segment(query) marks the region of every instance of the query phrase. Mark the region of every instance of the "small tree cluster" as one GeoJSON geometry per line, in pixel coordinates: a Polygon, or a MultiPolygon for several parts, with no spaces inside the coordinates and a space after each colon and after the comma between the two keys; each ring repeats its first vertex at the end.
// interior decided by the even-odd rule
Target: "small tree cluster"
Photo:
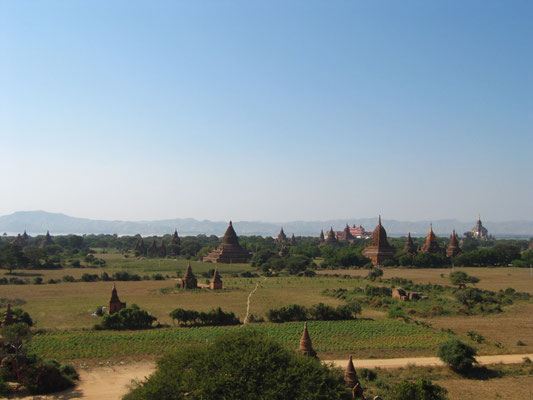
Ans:
{"type": "Polygon", "coordinates": [[[233,312],[225,312],[219,307],[208,312],[200,312],[193,310],[187,310],[180,308],[174,310],[168,315],[172,318],[173,322],[177,321],[178,324],[182,326],[214,326],[237,325],[241,323],[240,321],[233,312]]]}
{"type": "Polygon", "coordinates": [[[356,318],[356,315],[361,313],[361,304],[354,302],[347,305],[342,305],[335,308],[321,303],[312,306],[308,308],[295,304],[277,309],[270,309],[267,313],[267,317],[269,321],[277,323],[295,321],[318,320],[326,320],[330,321],[337,320],[351,320],[356,318]]]}
{"type": "Polygon", "coordinates": [[[131,330],[148,329],[152,327],[152,323],[158,319],[151,315],[146,311],[139,308],[137,305],[133,304],[134,305],[122,309],[116,313],[104,315],[100,324],[95,326],[96,329],[123,330],[131,330]]]}

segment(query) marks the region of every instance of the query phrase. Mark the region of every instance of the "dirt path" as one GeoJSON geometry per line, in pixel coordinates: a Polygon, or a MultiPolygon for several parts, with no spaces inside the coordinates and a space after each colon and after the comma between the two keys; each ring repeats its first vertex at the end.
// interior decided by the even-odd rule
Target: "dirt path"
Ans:
{"type": "MultiPolygon", "coordinates": [[[[419,357],[417,358],[406,358],[354,360],[354,364],[355,368],[374,368],[378,367],[383,368],[398,368],[407,367],[408,365],[427,366],[444,366],[445,364],[437,357],[419,357]]],[[[476,356],[476,358],[479,364],[482,365],[499,364],[497,363],[510,364],[521,363],[527,357],[533,360],[533,354],[510,354],[506,355],[476,356]]],[[[325,362],[332,363],[338,367],[345,368],[349,360],[324,360],[325,362]]]]}
{"type": "MultiPolygon", "coordinates": [[[[129,385],[133,379],[141,380],[150,375],[155,369],[155,362],[145,361],[118,366],[108,367],[98,367],[80,370],[80,381],[77,387],[54,395],[26,397],[22,400],[56,400],[79,399],[102,400],[120,400],[123,395],[127,393],[129,385]]],[[[416,358],[376,359],[354,360],[355,368],[401,368],[409,365],[428,366],[440,366],[444,364],[436,357],[421,357],[416,358]]],[[[502,363],[507,364],[521,363],[526,356],[533,360],[533,354],[513,354],[507,355],[478,356],[477,360],[482,365],[502,363]]],[[[327,363],[331,363],[340,368],[345,368],[349,360],[323,360],[327,363]]]]}

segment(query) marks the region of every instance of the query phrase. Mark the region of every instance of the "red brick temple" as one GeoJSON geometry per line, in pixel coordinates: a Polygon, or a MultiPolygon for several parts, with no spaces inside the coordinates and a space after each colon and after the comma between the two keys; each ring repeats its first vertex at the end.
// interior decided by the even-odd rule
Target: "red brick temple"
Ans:
{"type": "Polygon", "coordinates": [[[386,232],[381,223],[381,217],[379,216],[378,224],[374,230],[372,236],[372,241],[370,245],[365,248],[362,252],[362,254],[371,259],[372,265],[381,265],[385,260],[393,258],[395,253],[395,249],[389,244],[387,240],[387,236],[386,232]]]}
{"type": "Polygon", "coordinates": [[[186,271],[185,275],[181,280],[181,287],[185,289],[196,289],[197,287],[197,280],[195,276],[192,271],[192,267],[189,261],[186,271]]]}
{"type": "Polygon", "coordinates": [[[212,280],[211,280],[209,288],[212,290],[219,290],[223,288],[223,284],[219,272],[218,274],[218,269],[215,269],[212,280]]]}
{"type": "Polygon", "coordinates": [[[222,240],[222,244],[217,248],[209,253],[203,260],[215,263],[246,263],[251,259],[249,252],[242,248],[239,243],[238,237],[230,221],[228,227],[222,240]]]}
{"type": "Polygon", "coordinates": [[[409,231],[403,251],[407,253],[413,255],[417,253],[417,250],[413,242],[411,236],[409,231]]]}
{"type": "Polygon", "coordinates": [[[455,230],[453,230],[453,232],[450,238],[450,241],[448,246],[446,250],[446,257],[450,257],[448,258],[454,257],[458,255],[462,252],[460,246],[459,248],[459,243],[456,234],[455,230]]]}
{"type": "Polygon", "coordinates": [[[115,313],[126,307],[126,303],[120,301],[120,300],[117,293],[116,285],[114,283],[113,287],[111,297],[108,304],[108,313],[111,314],[115,313]]]}
{"type": "Polygon", "coordinates": [[[439,245],[436,237],[432,229],[432,225],[430,223],[430,230],[427,235],[426,238],[425,242],[421,249],[421,252],[437,253],[441,253],[442,251],[441,247],[439,245]]]}

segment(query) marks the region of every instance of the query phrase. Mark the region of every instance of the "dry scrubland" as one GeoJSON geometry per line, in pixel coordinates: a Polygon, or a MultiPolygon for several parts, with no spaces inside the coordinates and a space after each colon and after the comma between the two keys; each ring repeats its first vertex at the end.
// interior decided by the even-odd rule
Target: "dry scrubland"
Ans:
{"type": "MultiPolygon", "coordinates": [[[[157,317],[159,322],[172,326],[166,328],[132,332],[94,331],[90,329],[100,319],[91,315],[98,306],[107,304],[113,282],[6,285],[0,287],[2,297],[23,299],[26,303],[22,306],[35,319],[35,328],[45,331],[34,336],[33,346],[41,355],[93,365],[110,360],[114,361],[152,359],[167,350],[188,343],[203,343],[228,330],[249,328],[233,327],[174,328],[167,313],[178,307],[206,311],[218,306],[227,311],[233,311],[242,321],[246,313],[246,301],[251,290],[259,283],[259,288],[252,297],[250,312],[261,317],[270,309],[296,303],[307,307],[320,302],[334,306],[345,303],[341,300],[321,294],[324,289],[342,288],[351,289],[356,286],[365,286],[370,281],[360,279],[368,274],[368,270],[342,270],[322,271],[314,278],[297,277],[247,278],[230,276],[247,271],[256,272],[248,264],[218,265],[225,285],[225,290],[215,292],[205,290],[183,291],[176,288],[177,276],[183,274],[188,261],[166,259],[162,260],[126,258],[118,254],[98,254],[108,262],[105,268],[71,268],[59,270],[26,271],[21,277],[41,276],[45,281],[71,275],[78,279],[85,273],[96,274],[126,271],[144,276],[159,273],[169,277],[165,280],[116,282],[121,300],[131,304],[136,303],[157,317]]],[[[361,319],[354,321],[313,321],[309,323],[313,344],[322,359],[345,358],[352,353],[356,358],[374,358],[434,356],[438,345],[451,336],[442,330],[452,328],[461,340],[473,344],[466,334],[473,329],[483,335],[487,342],[475,345],[481,354],[533,353],[533,301],[522,301],[505,309],[501,314],[471,316],[444,316],[423,319],[430,324],[430,328],[388,319],[384,311],[365,308],[361,319]],[[518,345],[519,340],[525,345],[518,345]]],[[[433,380],[448,389],[450,399],[461,399],[474,396],[489,399],[510,398],[515,395],[521,398],[530,398],[533,381],[531,376],[508,376],[487,381],[467,380],[441,369],[433,380]]],[[[511,287],[519,291],[533,292],[533,280],[528,269],[508,268],[456,268],[481,279],[478,287],[495,291],[511,287]]],[[[384,278],[401,277],[420,283],[449,284],[449,269],[408,269],[384,268],[384,278]]],[[[297,347],[302,327],[301,323],[260,323],[251,326],[277,338],[291,348],[297,347]]],[[[207,280],[200,274],[214,268],[213,264],[192,261],[192,268],[201,284],[207,280]]],[[[390,373],[398,378],[411,372],[402,370],[390,373]]]]}

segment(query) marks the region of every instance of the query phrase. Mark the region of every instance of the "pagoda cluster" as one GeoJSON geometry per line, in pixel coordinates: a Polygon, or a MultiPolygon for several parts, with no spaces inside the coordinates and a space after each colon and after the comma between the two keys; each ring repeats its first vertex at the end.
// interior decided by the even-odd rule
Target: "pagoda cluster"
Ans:
{"type": "Polygon", "coordinates": [[[176,229],[168,244],[168,251],[163,239],[160,245],[157,244],[155,237],[153,239],[149,247],[147,247],[142,237],[137,240],[133,248],[134,252],[138,255],[153,257],[166,257],[167,255],[176,256],[177,254],[177,249],[180,244],[180,239],[176,229]]]}
{"type": "MultiPolygon", "coordinates": [[[[432,225],[430,225],[430,229],[426,237],[423,247],[415,247],[409,232],[404,247],[405,252],[414,256],[418,253],[429,253],[440,254],[445,253],[447,257],[451,258],[459,255],[461,252],[455,229],[450,237],[449,244],[445,250],[440,246],[436,237],[432,229],[432,225]]],[[[371,259],[372,265],[382,265],[385,260],[393,258],[396,250],[388,242],[386,232],[381,222],[381,217],[379,217],[377,225],[372,234],[372,239],[371,244],[364,249],[362,254],[371,259]]]]}
{"type": "Polygon", "coordinates": [[[280,232],[275,240],[275,243],[281,245],[281,250],[280,248],[279,256],[283,258],[289,254],[289,250],[287,246],[296,246],[297,242],[294,233],[289,240],[284,232],[283,228],[282,226],[280,232]]]}
{"type": "Polygon", "coordinates": [[[362,225],[358,226],[353,225],[351,228],[347,223],[343,231],[334,231],[332,226],[325,236],[322,229],[319,236],[320,243],[321,245],[328,244],[335,244],[340,242],[344,242],[353,243],[356,239],[361,238],[367,238],[371,235],[363,229],[362,225]]]}

